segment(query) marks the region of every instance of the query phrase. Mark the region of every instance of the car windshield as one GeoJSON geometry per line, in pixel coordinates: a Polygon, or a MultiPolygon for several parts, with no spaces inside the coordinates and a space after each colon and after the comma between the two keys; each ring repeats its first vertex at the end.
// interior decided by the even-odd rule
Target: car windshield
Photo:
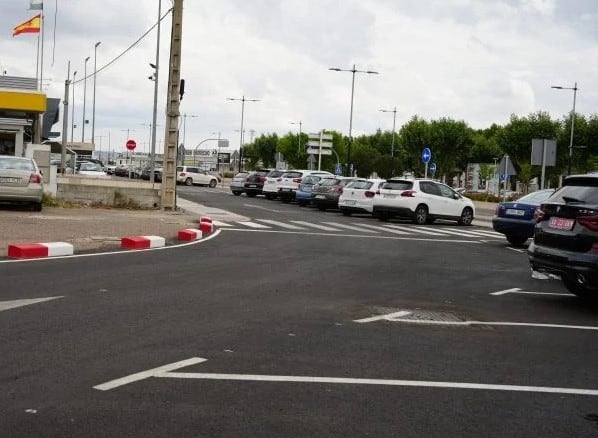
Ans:
{"type": "Polygon", "coordinates": [[[6,158],[0,158],[0,168],[3,169],[21,170],[30,171],[35,171],[35,169],[32,160],[8,157],[6,158]]]}
{"type": "Polygon", "coordinates": [[[534,192],[528,194],[516,200],[516,202],[525,203],[535,204],[539,204],[550,197],[551,194],[555,191],[551,189],[549,190],[541,190],[534,192]]]}

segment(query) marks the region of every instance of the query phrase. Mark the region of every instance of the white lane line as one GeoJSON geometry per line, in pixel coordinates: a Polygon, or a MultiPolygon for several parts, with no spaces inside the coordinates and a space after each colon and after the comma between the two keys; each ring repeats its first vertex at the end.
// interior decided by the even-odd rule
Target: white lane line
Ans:
{"type": "Polygon", "coordinates": [[[329,225],[335,227],[347,229],[354,231],[358,231],[360,232],[367,233],[378,234],[378,232],[373,230],[365,229],[361,226],[357,226],[347,225],[341,223],[333,222],[321,222],[324,224],[329,225]]]}
{"type": "Polygon", "coordinates": [[[561,324],[532,323],[512,322],[482,321],[447,321],[425,320],[421,320],[401,318],[391,318],[391,322],[412,323],[416,324],[439,325],[466,326],[476,325],[497,326],[520,326],[527,327],[550,328],[557,328],[568,329],[585,330],[598,331],[598,326],[561,325],[561,324]]]}
{"type": "Polygon", "coordinates": [[[245,226],[249,228],[256,229],[271,229],[271,227],[261,224],[249,221],[240,221],[235,223],[245,226]]]}
{"type": "Polygon", "coordinates": [[[305,221],[289,221],[291,222],[300,225],[302,225],[325,231],[341,231],[339,229],[319,224],[307,222],[305,221]]]}
{"type": "Polygon", "coordinates": [[[525,253],[527,251],[523,249],[519,249],[511,247],[507,247],[507,249],[508,249],[515,252],[521,253],[525,253]]]}
{"type": "Polygon", "coordinates": [[[488,233],[484,231],[468,230],[463,229],[458,231],[453,229],[442,228],[438,228],[420,227],[420,228],[428,230],[432,230],[440,233],[444,233],[457,235],[461,236],[482,237],[489,237],[504,238],[504,235],[501,235],[492,233],[488,233]]]}
{"type": "Polygon", "coordinates": [[[271,225],[280,227],[285,229],[298,230],[305,230],[305,228],[294,225],[287,223],[273,220],[263,219],[256,219],[257,221],[271,225]]]}
{"type": "Polygon", "coordinates": [[[498,238],[504,238],[506,237],[502,234],[491,231],[479,230],[470,230],[466,231],[468,232],[476,234],[483,236],[498,238]]]}
{"type": "Polygon", "coordinates": [[[213,220],[213,222],[212,222],[214,226],[223,227],[232,227],[233,225],[228,223],[217,220],[213,220]]]}
{"type": "Polygon", "coordinates": [[[189,359],[169,364],[148,370],[133,374],[98,385],[97,385],[92,388],[104,391],[109,390],[134,382],[146,379],[150,377],[153,377],[161,373],[182,368],[207,361],[207,359],[194,357],[189,359]]]}
{"type": "Polygon", "coordinates": [[[339,384],[394,386],[448,389],[465,389],[520,392],[558,394],[593,396],[598,396],[598,390],[592,389],[519,385],[491,384],[460,382],[387,379],[327,377],[309,376],[239,374],[225,373],[196,373],[174,372],[174,370],[208,361],[207,359],[196,357],[181,361],[131,375],[95,386],[92,388],[104,391],[114,389],[120,386],[152,377],[161,378],[190,379],[213,380],[271,382],[339,384]]]}
{"type": "Polygon", "coordinates": [[[436,232],[427,230],[420,227],[416,227],[416,226],[411,227],[395,225],[387,224],[389,225],[385,225],[385,227],[389,227],[395,229],[411,232],[409,233],[417,233],[421,234],[439,236],[443,236],[443,234],[441,233],[436,232]]]}
{"type": "Polygon", "coordinates": [[[402,235],[411,235],[412,233],[407,232],[389,228],[388,227],[380,226],[365,224],[361,224],[361,226],[365,227],[379,231],[381,231],[393,234],[402,235]]]}
{"type": "Polygon", "coordinates": [[[20,307],[35,304],[44,302],[56,299],[63,298],[63,296],[53,296],[55,297],[50,297],[31,299],[25,299],[6,301],[0,301],[0,311],[3,311],[20,307]]]}
{"type": "Polygon", "coordinates": [[[370,317],[352,321],[358,323],[367,323],[380,320],[388,320],[394,318],[405,316],[406,316],[412,313],[408,311],[399,311],[392,313],[383,315],[379,315],[371,317],[370,317]]]}
{"type": "Polygon", "coordinates": [[[512,289],[507,289],[491,293],[490,294],[490,295],[497,296],[504,295],[509,293],[522,294],[544,295],[561,296],[575,296],[574,294],[562,293],[535,292],[533,291],[523,291],[522,289],[518,288],[510,288],[512,289]]]}

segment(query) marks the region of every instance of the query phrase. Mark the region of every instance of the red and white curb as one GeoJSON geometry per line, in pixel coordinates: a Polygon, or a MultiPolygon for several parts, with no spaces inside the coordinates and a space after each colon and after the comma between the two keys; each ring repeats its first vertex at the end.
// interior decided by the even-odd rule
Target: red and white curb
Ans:
{"type": "Polygon", "coordinates": [[[203,237],[203,233],[201,230],[197,229],[183,229],[185,230],[180,230],[178,233],[178,240],[181,241],[192,241],[201,239],[203,237]]]}
{"type": "Polygon", "coordinates": [[[198,228],[205,234],[209,234],[213,232],[214,231],[214,227],[213,220],[209,217],[201,217],[200,219],[198,228]]]}
{"type": "Polygon", "coordinates": [[[52,257],[74,255],[74,250],[73,245],[65,242],[50,242],[48,243],[11,244],[8,247],[7,257],[11,258],[20,259],[52,257]]]}
{"type": "Polygon", "coordinates": [[[144,249],[164,247],[166,242],[164,237],[157,236],[126,236],[121,239],[121,248],[130,249],[144,249]]]}

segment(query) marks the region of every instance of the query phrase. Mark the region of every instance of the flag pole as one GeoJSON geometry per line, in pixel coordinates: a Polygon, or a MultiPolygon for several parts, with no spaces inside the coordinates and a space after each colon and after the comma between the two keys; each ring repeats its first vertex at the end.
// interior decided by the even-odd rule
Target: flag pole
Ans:
{"type": "Polygon", "coordinates": [[[45,26],[44,21],[43,4],[42,2],[42,7],[40,19],[41,35],[41,51],[40,72],[40,91],[43,91],[43,71],[44,49],[44,42],[45,26]]]}

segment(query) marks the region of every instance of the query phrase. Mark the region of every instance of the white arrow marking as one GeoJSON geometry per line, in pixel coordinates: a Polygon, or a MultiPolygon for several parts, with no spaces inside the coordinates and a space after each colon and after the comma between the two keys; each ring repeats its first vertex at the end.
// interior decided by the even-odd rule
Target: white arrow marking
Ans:
{"type": "Polygon", "coordinates": [[[489,294],[492,295],[497,296],[504,295],[509,293],[524,294],[544,295],[561,296],[574,296],[573,294],[561,293],[553,293],[541,292],[523,291],[522,289],[518,288],[510,288],[512,289],[508,289],[491,293],[489,294]]]}
{"type": "Polygon", "coordinates": [[[0,301],[0,311],[3,311],[20,307],[29,305],[48,301],[56,299],[63,298],[63,296],[57,296],[53,297],[49,297],[33,299],[26,299],[7,301],[0,301]]]}
{"type": "Polygon", "coordinates": [[[488,384],[457,382],[383,379],[326,377],[308,376],[264,375],[242,374],[196,373],[169,372],[176,369],[207,361],[202,358],[192,358],[132,375],[93,387],[99,390],[109,390],[136,381],[142,380],[150,377],[213,380],[248,381],[298,383],[356,384],[363,385],[397,386],[414,387],[443,388],[469,389],[503,391],[579,395],[598,396],[598,390],[590,389],[551,387],[488,384]]]}
{"type": "Polygon", "coordinates": [[[366,323],[381,320],[392,320],[393,318],[397,318],[411,314],[411,312],[407,311],[399,311],[397,312],[396,312],[384,315],[379,315],[362,319],[356,320],[354,320],[354,322],[359,323],[366,323]]]}

